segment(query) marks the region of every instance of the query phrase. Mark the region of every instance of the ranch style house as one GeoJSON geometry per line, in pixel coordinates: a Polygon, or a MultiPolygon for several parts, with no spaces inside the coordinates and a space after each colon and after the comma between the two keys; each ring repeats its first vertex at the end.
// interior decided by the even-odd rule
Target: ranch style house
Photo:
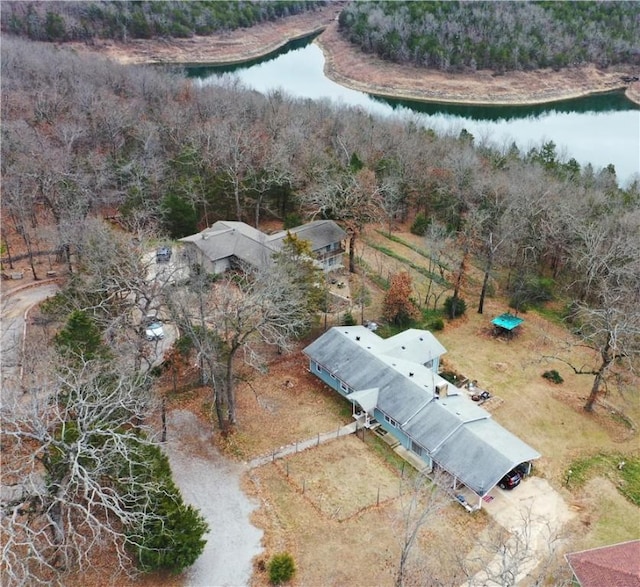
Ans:
{"type": "Polygon", "coordinates": [[[453,476],[453,490],[461,482],[478,497],[478,510],[482,505],[482,500],[511,469],[520,466],[530,472],[531,461],[540,457],[539,453],[492,419],[491,414],[472,401],[465,391],[448,382],[439,375],[440,358],[446,351],[432,333],[424,330],[410,329],[385,339],[363,326],[341,326],[330,329],[304,349],[311,372],[352,404],[354,418],[368,428],[381,428],[400,442],[405,452],[429,471],[439,467],[453,476]]]}

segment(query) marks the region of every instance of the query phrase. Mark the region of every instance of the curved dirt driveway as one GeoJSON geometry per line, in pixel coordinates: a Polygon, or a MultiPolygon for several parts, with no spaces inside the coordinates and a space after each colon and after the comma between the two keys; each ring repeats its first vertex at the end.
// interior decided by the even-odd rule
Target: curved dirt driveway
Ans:
{"type": "Polygon", "coordinates": [[[24,336],[29,312],[32,308],[51,296],[55,295],[59,289],[58,283],[51,281],[36,282],[10,289],[3,285],[0,306],[0,354],[2,400],[3,404],[16,399],[16,393],[20,385],[24,336]]]}
{"type": "Polygon", "coordinates": [[[223,456],[213,447],[212,434],[192,413],[184,410],[176,410],[169,413],[167,419],[168,432],[165,450],[169,458],[174,480],[180,489],[186,502],[198,508],[209,524],[210,528],[205,549],[199,558],[186,573],[185,585],[192,587],[219,587],[248,585],[252,574],[252,558],[262,552],[261,542],[262,532],[250,523],[250,514],[258,506],[247,498],[240,487],[240,479],[246,467],[231,461],[223,456]]]}

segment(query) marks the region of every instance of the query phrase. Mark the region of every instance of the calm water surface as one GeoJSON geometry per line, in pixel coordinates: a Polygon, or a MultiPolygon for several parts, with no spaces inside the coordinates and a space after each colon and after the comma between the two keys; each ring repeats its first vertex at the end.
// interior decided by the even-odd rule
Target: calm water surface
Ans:
{"type": "Polygon", "coordinates": [[[299,98],[328,99],[338,104],[362,107],[372,113],[384,116],[418,116],[425,125],[441,133],[457,134],[464,128],[473,134],[477,141],[483,140],[498,145],[516,143],[522,152],[551,140],[556,144],[558,154],[564,161],[574,157],[582,166],[590,163],[596,171],[610,164],[614,164],[620,185],[627,185],[634,179],[640,179],[640,109],[620,93],[595,96],[543,106],[513,107],[482,107],[436,104],[379,98],[341,86],[323,75],[324,57],[319,47],[307,39],[291,43],[280,51],[268,57],[238,66],[189,68],[188,75],[200,79],[202,84],[218,83],[222,75],[235,75],[245,86],[265,94],[277,89],[299,98]]]}

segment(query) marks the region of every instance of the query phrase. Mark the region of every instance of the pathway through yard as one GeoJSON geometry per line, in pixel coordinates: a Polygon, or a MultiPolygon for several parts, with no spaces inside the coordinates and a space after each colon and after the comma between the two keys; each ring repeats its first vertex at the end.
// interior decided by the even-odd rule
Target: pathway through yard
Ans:
{"type": "Polygon", "coordinates": [[[252,572],[252,559],[262,551],[261,543],[262,531],[251,525],[250,516],[257,505],[244,494],[240,486],[240,480],[245,468],[222,455],[213,445],[211,429],[206,427],[191,412],[176,409],[168,414],[168,439],[166,446],[174,478],[181,491],[185,501],[197,507],[211,526],[204,552],[188,571],[185,583],[188,587],[248,586],[252,572]]]}
{"type": "Polygon", "coordinates": [[[264,465],[272,460],[310,448],[356,431],[355,422],[326,433],[320,433],[312,438],[279,448],[268,454],[243,464],[232,461],[220,453],[213,445],[212,431],[201,423],[193,413],[185,410],[173,410],[168,415],[168,438],[165,448],[169,458],[175,482],[179,487],[185,500],[199,509],[209,524],[210,528],[204,552],[188,572],[185,583],[189,587],[215,587],[248,585],[252,574],[252,559],[262,551],[261,542],[262,532],[251,524],[250,517],[257,504],[246,496],[240,486],[241,477],[246,470],[264,465]]]}

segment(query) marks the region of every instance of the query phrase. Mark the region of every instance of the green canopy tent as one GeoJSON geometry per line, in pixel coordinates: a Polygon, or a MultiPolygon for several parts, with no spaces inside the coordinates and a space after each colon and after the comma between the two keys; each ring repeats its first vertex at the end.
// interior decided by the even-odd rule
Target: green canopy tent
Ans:
{"type": "Polygon", "coordinates": [[[500,334],[505,333],[511,336],[513,335],[513,331],[524,322],[524,319],[508,313],[504,313],[492,320],[496,334],[500,334]]]}

